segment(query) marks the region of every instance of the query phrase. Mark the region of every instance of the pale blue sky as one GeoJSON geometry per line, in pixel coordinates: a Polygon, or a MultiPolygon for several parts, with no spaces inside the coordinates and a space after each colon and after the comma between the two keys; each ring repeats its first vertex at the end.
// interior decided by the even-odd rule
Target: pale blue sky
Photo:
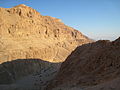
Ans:
{"type": "Polygon", "coordinates": [[[42,15],[46,15],[58,18],[62,20],[65,24],[70,26],[80,31],[87,36],[91,38],[96,40],[101,39],[108,39],[113,40],[118,37],[120,36],[120,0],[0,0],[0,7],[10,8],[11,7],[21,4],[25,4],[35,9],[41,13],[42,15]]]}

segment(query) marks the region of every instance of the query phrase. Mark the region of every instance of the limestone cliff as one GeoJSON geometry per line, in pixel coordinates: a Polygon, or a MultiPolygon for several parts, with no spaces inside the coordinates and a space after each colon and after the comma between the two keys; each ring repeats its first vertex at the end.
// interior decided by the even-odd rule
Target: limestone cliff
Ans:
{"type": "Polygon", "coordinates": [[[62,23],[60,19],[55,18],[48,16],[43,16],[38,12],[30,7],[22,4],[11,8],[0,8],[0,63],[17,59],[24,59],[37,58],[48,61],[55,62],[60,62],[65,60],[65,59],[71,52],[73,50],[79,45],[83,45],[82,44],[91,42],[91,40],[78,31],[68,26],[67,26],[63,23],[62,23]]]}

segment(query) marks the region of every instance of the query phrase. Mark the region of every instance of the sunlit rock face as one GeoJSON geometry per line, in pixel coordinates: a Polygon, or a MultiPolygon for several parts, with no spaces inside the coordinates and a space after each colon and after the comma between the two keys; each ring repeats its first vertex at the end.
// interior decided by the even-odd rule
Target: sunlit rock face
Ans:
{"type": "Polygon", "coordinates": [[[17,59],[21,59],[38,58],[46,61],[55,62],[60,62],[64,61],[69,54],[79,45],[80,45],[91,42],[91,40],[78,31],[68,26],[67,26],[63,23],[62,23],[60,19],[55,18],[48,16],[43,16],[38,12],[30,7],[22,4],[11,8],[0,8],[0,63],[17,59]]]}
{"type": "Polygon", "coordinates": [[[108,40],[100,40],[96,42],[88,44],[83,45],[76,48],[66,60],[62,64],[60,70],[57,75],[55,79],[48,85],[47,90],[68,90],[64,88],[69,88],[69,90],[74,90],[74,89],[71,88],[76,88],[75,90],[120,90],[119,83],[117,82],[120,82],[120,38],[119,38],[116,40],[111,42],[108,40]],[[84,89],[79,89],[82,88],[84,89]]]}

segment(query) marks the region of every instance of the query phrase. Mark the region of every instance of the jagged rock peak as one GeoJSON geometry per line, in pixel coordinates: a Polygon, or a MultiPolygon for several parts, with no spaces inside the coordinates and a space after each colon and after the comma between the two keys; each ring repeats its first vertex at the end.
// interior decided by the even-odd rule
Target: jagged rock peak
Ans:
{"type": "Polygon", "coordinates": [[[24,4],[21,4],[14,7],[30,7],[24,4]]]}
{"type": "MultiPolygon", "coordinates": [[[[26,17],[30,17],[31,18],[35,16],[40,16],[40,13],[34,9],[30,7],[23,4],[22,4],[15,6],[11,8],[6,9],[6,11],[10,13],[11,14],[18,14],[19,16],[26,17]]],[[[4,9],[5,9],[5,8],[4,7],[4,9]]]]}
{"type": "Polygon", "coordinates": [[[31,7],[28,6],[24,4],[20,4],[11,8],[22,8],[27,9],[31,9],[37,11],[31,7]]]}

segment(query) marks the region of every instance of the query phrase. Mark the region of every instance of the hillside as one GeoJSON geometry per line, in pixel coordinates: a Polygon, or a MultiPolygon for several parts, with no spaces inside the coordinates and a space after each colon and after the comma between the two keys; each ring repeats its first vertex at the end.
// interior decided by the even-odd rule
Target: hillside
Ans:
{"type": "Polygon", "coordinates": [[[44,88],[48,83],[57,73],[61,64],[74,49],[79,45],[92,42],[92,40],[85,36],[80,32],[70,27],[65,25],[61,20],[53,17],[47,16],[43,16],[38,12],[34,9],[30,7],[23,4],[10,8],[0,8],[0,64],[0,90],[44,90],[44,88]]]}
{"type": "Polygon", "coordinates": [[[10,8],[0,8],[0,52],[0,63],[13,60],[20,59],[25,59],[36,58],[41,59],[46,61],[55,62],[60,62],[64,61],[69,54],[79,45],[83,45],[82,44],[91,42],[91,40],[78,31],[68,26],[61,22],[61,20],[53,17],[47,16],[43,16],[38,12],[34,9],[23,4],[10,8]]]}
{"type": "Polygon", "coordinates": [[[72,53],[66,60],[66,61],[62,63],[60,70],[55,79],[48,85],[47,90],[120,90],[119,84],[120,80],[120,38],[119,38],[116,40],[111,42],[107,40],[100,40],[96,42],[88,44],[83,45],[76,48],[72,53]]]}

